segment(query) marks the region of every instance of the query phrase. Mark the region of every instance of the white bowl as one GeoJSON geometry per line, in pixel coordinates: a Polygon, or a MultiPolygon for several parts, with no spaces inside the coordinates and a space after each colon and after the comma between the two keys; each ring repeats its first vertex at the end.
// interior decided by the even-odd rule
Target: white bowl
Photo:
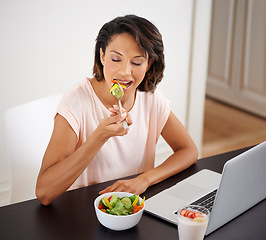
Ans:
{"type": "MultiPolygon", "coordinates": [[[[109,193],[103,194],[97,197],[94,202],[94,206],[97,218],[102,225],[110,229],[118,231],[125,230],[133,227],[138,224],[142,216],[145,207],[145,203],[144,202],[144,206],[139,212],[129,215],[121,216],[113,215],[106,213],[98,209],[100,200],[104,197],[108,198],[112,195],[114,194],[118,197],[129,197],[133,195],[132,193],[124,192],[111,192],[109,193]]],[[[139,197],[139,204],[142,200],[141,196],[139,197]]]]}

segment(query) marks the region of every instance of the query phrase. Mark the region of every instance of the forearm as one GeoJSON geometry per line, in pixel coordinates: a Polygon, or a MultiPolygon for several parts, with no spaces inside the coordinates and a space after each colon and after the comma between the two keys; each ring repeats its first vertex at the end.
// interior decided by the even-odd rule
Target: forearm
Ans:
{"type": "Polygon", "coordinates": [[[167,159],[160,165],[157,167],[147,171],[140,175],[139,177],[143,179],[148,185],[147,187],[148,187],[155,184],[160,182],[184,170],[196,162],[198,157],[198,153],[196,149],[190,148],[185,148],[179,150],[175,152],[167,159]]]}
{"type": "Polygon", "coordinates": [[[146,171],[135,178],[127,180],[120,180],[111,185],[99,192],[102,194],[108,192],[119,191],[123,191],[130,192],[136,194],[141,194],[146,191],[148,187],[161,181],[185,169],[195,163],[198,157],[196,148],[182,149],[177,151],[173,154],[163,163],[159,166],[150,170],[146,171]]]}
{"type": "MultiPolygon", "coordinates": [[[[66,191],[75,181],[85,169],[92,160],[96,154],[104,144],[106,141],[106,139],[101,137],[99,132],[95,131],[87,141],[75,151],[70,155],[59,161],[55,164],[47,169],[41,170],[38,179],[36,187],[36,195],[39,200],[45,205],[49,204],[56,198],[66,191]]],[[[50,154],[48,154],[43,157],[48,158],[50,154]]]]}

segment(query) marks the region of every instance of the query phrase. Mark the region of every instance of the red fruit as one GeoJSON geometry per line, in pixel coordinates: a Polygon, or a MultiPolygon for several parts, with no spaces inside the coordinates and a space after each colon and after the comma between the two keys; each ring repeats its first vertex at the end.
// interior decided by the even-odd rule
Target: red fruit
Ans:
{"type": "Polygon", "coordinates": [[[103,205],[99,205],[98,209],[101,209],[99,210],[104,209],[104,206],[103,205]]]}
{"type": "Polygon", "coordinates": [[[180,215],[185,216],[185,213],[188,211],[184,209],[182,211],[181,209],[180,215]]]}
{"type": "Polygon", "coordinates": [[[133,214],[138,212],[145,206],[142,204],[140,205],[134,205],[133,210],[133,214]]]}
{"type": "Polygon", "coordinates": [[[196,212],[195,215],[195,217],[203,217],[203,214],[199,212],[196,212]]]}
{"type": "Polygon", "coordinates": [[[199,212],[195,212],[184,209],[180,211],[180,215],[185,216],[183,217],[187,217],[193,219],[197,217],[203,217],[203,214],[199,212]]]}
{"type": "Polygon", "coordinates": [[[191,211],[189,211],[187,215],[188,218],[195,218],[193,217],[195,213],[191,211]]]}

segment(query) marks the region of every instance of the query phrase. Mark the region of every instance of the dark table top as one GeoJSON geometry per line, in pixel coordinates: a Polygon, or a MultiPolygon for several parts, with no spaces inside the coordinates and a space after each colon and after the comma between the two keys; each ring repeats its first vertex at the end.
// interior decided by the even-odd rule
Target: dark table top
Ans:
{"type": "MultiPolygon", "coordinates": [[[[65,193],[57,199],[49,206],[42,206],[40,202],[36,199],[2,207],[0,209],[0,240],[13,239],[32,239],[36,240],[49,239],[63,240],[72,239],[87,239],[98,240],[113,239],[117,240],[122,239],[143,239],[147,240],[166,239],[178,239],[177,226],[159,219],[144,212],[143,216],[138,225],[131,229],[123,231],[112,231],[102,226],[97,220],[93,205],[94,199],[98,196],[98,192],[114,182],[113,181],[103,183],[70,191],[65,193]]],[[[204,239],[210,240],[214,239],[219,240],[241,239],[266,240],[266,201],[264,200],[208,236],[204,239]]],[[[148,198],[161,191],[168,188],[187,177],[205,168],[216,171],[221,173],[224,165],[226,161],[248,149],[248,148],[238,150],[198,160],[198,162],[186,170],[160,183],[150,187],[143,195],[148,198]]]]}

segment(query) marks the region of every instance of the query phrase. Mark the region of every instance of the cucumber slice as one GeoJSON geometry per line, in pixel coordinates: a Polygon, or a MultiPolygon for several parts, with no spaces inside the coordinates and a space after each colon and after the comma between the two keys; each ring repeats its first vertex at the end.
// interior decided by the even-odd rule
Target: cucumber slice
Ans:
{"type": "Polygon", "coordinates": [[[132,203],[129,197],[123,197],[121,200],[121,202],[125,205],[131,205],[132,203]]]}
{"type": "Polygon", "coordinates": [[[109,202],[107,198],[105,196],[101,201],[102,205],[106,208],[112,209],[112,207],[109,202]]]}
{"type": "Polygon", "coordinates": [[[101,199],[101,203],[105,208],[109,208],[108,207],[104,199],[105,198],[101,199]]]}

